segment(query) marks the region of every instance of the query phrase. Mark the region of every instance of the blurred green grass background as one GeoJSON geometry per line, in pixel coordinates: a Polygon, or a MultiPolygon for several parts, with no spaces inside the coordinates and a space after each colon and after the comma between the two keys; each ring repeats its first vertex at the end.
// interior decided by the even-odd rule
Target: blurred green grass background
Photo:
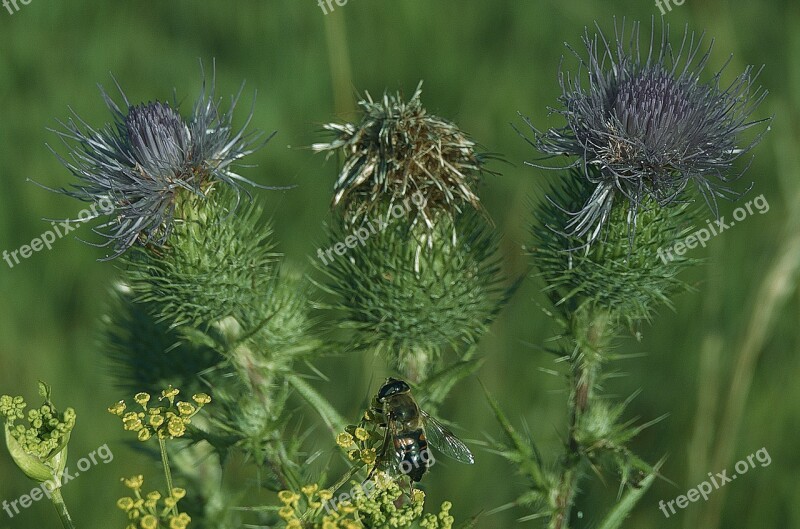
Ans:
{"type": "MultiPolygon", "coordinates": [[[[255,193],[272,217],[279,247],[299,269],[309,270],[309,258],[322,243],[336,164],[303,148],[318,140],[321,122],[351,118],[355,92],[411,91],[424,79],[423,101],[429,110],[455,121],[490,151],[501,153],[513,164],[494,166],[504,174],[487,180],[481,195],[503,236],[504,265],[511,276],[528,273],[530,264],[522,251],[532,219],[531,205],[558,175],[522,165],[536,156],[509,126],[521,111],[540,125],[558,125],[546,112],[558,96],[557,70],[567,42],[578,47],[583,28],[596,20],[610,32],[614,15],[647,21],[660,13],[651,1],[457,2],[453,0],[388,2],[353,0],[326,16],[313,0],[214,2],[33,2],[12,15],[0,9],[0,172],[0,249],[14,250],[48,229],[43,219],[75,216],[81,205],[28,182],[27,178],[57,188],[72,180],[44,143],[63,151],[51,129],[73,109],[90,124],[100,126],[109,118],[95,85],[113,86],[110,71],[133,101],[171,98],[174,86],[186,109],[200,89],[199,59],[207,66],[215,59],[219,95],[233,94],[246,79],[239,117],[241,123],[255,90],[254,124],[279,135],[247,161],[258,165],[243,174],[265,185],[297,185],[293,190],[255,193]]],[[[621,340],[619,352],[647,354],[624,363],[625,376],[612,381],[606,390],[622,398],[641,387],[628,415],[648,420],[668,412],[669,417],[643,433],[633,444],[634,451],[652,462],[668,454],[661,479],[636,509],[627,528],[701,527],[698,517],[710,504],[696,503],[665,520],[657,501],[674,499],[706,477],[765,446],[773,461],[725,487],[720,524],[701,528],[800,528],[798,436],[800,432],[800,329],[797,285],[763,287],[765,277],[798,229],[795,211],[800,194],[800,4],[786,0],[767,2],[689,0],[666,15],[676,39],[684,23],[717,39],[709,69],[718,68],[735,52],[725,78],[730,79],[747,64],[766,65],[760,81],[771,93],[757,116],[775,115],[773,126],[739,188],[754,180],[753,196],[763,193],[771,206],[768,213],[751,217],[692,253],[709,259],[685,278],[698,289],[676,299],[675,310],[661,309],[651,326],[641,327],[642,340],[621,340]],[[715,468],[715,436],[742,349],[753,362],[742,362],[733,398],[746,397],[739,428],[728,435],[733,457],[715,468]],[[758,292],[787,293],[776,305],[775,320],[761,321],[769,308],[758,292]]],[[[117,457],[69,484],[63,493],[80,527],[123,527],[124,519],[113,503],[122,493],[118,478],[150,467],[124,445],[122,431],[104,408],[120,397],[95,338],[115,265],[95,261],[102,253],[70,236],[12,268],[0,262],[0,393],[22,394],[35,402],[37,379],[52,384],[56,403],[78,409],[79,420],[70,449],[73,461],[107,442],[117,457]]],[[[555,330],[541,310],[540,282],[528,279],[480,345],[487,362],[479,375],[518,426],[527,430],[551,461],[564,437],[565,395],[562,380],[541,370],[555,368],[551,357],[537,349],[555,330]]],[[[444,463],[425,480],[434,501],[452,499],[457,520],[511,501],[524,489],[512,466],[478,447],[475,467],[444,463]]],[[[319,364],[332,381],[316,385],[353,419],[378,378],[376,360],[351,355],[319,364]]],[[[463,438],[502,437],[474,378],[455,389],[442,415],[458,423],[463,438]]],[[[579,504],[575,527],[590,527],[617,495],[617,477],[608,474],[588,487],[589,497],[579,504]]],[[[0,510],[0,529],[57,527],[52,507],[41,501],[11,520],[0,510]]],[[[14,500],[32,487],[0,449],[0,500],[14,500]]],[[[478,527],[513,528],[528,511],[516,508],[483,518],[478,527]]],[[[315,443],[329,443],[320,430],[315,443]]]]}

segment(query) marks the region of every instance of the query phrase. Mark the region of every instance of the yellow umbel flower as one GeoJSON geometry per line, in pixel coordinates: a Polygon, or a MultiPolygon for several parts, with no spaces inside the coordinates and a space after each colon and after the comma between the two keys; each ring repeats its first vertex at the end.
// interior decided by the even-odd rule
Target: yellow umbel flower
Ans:
{"type": "Polygon", "coordinates": [[[196,394],[192,397],[195,402],[200,406],[202,406],[211,402],[211,400],[212,400],[210,396],[204,393],[198,393],[200,394],[196,394]]]}
{"type": "Polygon", "coordinates": [[[350,433],[346,432],[341,432],[343,433],[339,433],[336,439],[336,443],[342,448],[348,448],[353,445],[354,441],[353,437],[350,433]]]}
{"type": "Polygon", "coordinates": [[[123,428],[127,431],[137,432],[137,438],[144,443],[155,436],[160,439],[172,439],[184,436],[192,419],[206,403],[211,402],[211,397],[203,393],[192,396],[197,405],[183,401],[175,402],[175,397],[181,392],[176,388],[170,386],[161,392],[160,400],[167,400],[169,404],[152,407],[147,407],[152,399],[151,395],[143,392],[137,393],[134,397],[134,401],[143,407],[144,411],[124,413],[127,408],[125,401],[120,401],[108,408],[109,412],[122,418],[123,428]]]}
{"type": "Polygon", "coordinates": [[[370,438],[369,432],[365,429],[361,427],[359,427],[355,429],[355,437],[361,441],[366,441],[370,438]]]}
{"type": "Polygon", "coordinates": [[[138,475],[127,479],[122,480],[125,486],[133,490],[138,491],[140,490],[143,484],[143,475],[138,475]]]}

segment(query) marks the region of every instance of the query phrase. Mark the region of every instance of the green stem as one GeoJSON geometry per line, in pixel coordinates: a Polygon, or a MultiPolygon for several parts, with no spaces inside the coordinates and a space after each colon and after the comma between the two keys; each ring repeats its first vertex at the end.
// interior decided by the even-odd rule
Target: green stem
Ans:
{"type": "MultiPolygon", "coordinates": [[[[166,447],[166,439],[159,437],[159,442],[162,464],[164,468],[165,475],[167,484],[167,494],[172,494],[173,487],[173,483],[166,447]]],[[[178,513],[176,505],[171,508],[173,515],[177,516],[178,513]]]]}
{"type": "Polygon", "coordinates": [[[576,348],[570,360],[572,366],[570,380],[569,421],[569,434],[555,501],[555,507],[548,529],[568,529],[574,499],[583,471],[583,449],[578,438],[578,432],[582,417],[590,407],[593,400],[595,383],[598,377],[601,360],[601,351],[608,338],[609,320],[606,314],[594,314],[584,319],[583,315],[573,315],[573,334],[576,340],[576,348]]]}
{"type": "Polygon", "coordinates": [[[66,529],[75,529],[75,526],[72,520],[65,503],[61,494],[60,487],[51,492],[51,500],[57,511],[63,527],[66,529]]]}

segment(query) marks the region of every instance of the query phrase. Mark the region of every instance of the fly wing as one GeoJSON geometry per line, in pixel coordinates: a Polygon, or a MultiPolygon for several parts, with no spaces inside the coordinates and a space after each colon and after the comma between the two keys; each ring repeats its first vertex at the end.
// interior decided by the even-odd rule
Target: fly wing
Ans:
{"type": "Polygon", "coordinates": [[[465,444],[453,434],[450,430],[424,411],[420,411],[425,423],[425,430],[428,441],[440,452],[462,463],[470,464],[474,464],[474,458],[472,454],[465,444]]]}

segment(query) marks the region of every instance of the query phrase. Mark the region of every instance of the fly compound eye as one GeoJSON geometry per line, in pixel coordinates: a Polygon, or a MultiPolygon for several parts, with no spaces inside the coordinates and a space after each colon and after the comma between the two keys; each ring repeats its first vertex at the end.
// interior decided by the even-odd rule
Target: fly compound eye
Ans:
{"type": "Polygon", "coordinates": [[[378,400],[382,402],[382,401],[391,396],[396,394],[410,391],[410,388],[406,382],[397,379],[389,378],[380,389],[377,396],[378,400]]]}

